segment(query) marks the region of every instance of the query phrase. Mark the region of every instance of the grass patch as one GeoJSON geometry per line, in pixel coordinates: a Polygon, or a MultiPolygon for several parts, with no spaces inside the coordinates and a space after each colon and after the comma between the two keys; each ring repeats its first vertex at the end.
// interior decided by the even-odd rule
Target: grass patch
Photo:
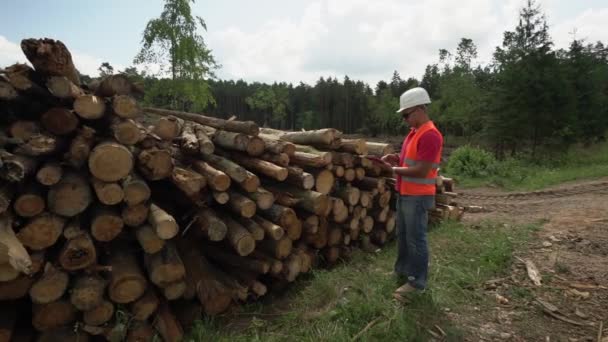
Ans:
{"type": "Polygon", "coordinates": [[[399,285],[392,274],[393,264],[396,257],[396,244],[392,243],[376,254],[355,253],[352,259],[330,270],[320,269],[301,279],[285,293],[262,304],[252,304],[244,307],[241,311],[218,318],[198,321],[190,336],[191,341],[282,341],[286,339],[300,341],[349,341],[369,324],[374,323],[359,337],[363,340],[393,340],[426,341],[431,337],[428,330],[433,330],[435,325],[440,326],[447,334],[447,341],[461,341],[464,333],[456,326],[452,325],[446,314],[447,309],[454,311],[461,307],[473,305],[483,307],[488,300],[481,289],[484,281],[501,276],[509,269],[514,248],[528,239],[534,227],[528,226],[506,228],[502,225],[489,223],[474,227],[448,221],[430,231],[431,265],[428,291],[416,296],[411,304],[405,307],[399,305],[392,300],[392,292],[399,285]]]}
{"type": "Polygon", "coordinates": [[[566,182],[584,179],[594,179],[608,176],[608,142],[587,147],[573,147],[566,152],[558,155],[554,154],[545,154],[533,161],[524,159],[514,159],[498,162],[493,168],[493,174],[482,177],[473,177],[454,175],[460,188],[468,188],[484,186],[497,186],[509,190],[518,190],[527,191],[536,190],[566,182]]]}

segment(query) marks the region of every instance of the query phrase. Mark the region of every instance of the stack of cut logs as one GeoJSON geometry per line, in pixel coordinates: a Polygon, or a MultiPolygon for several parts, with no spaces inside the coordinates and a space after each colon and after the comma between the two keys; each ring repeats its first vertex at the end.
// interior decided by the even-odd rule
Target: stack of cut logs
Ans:
{"type": "MultiPolygon", "coordinates": [[[[183,112],[141,107],[137,100],[143,92],[124,75],[112,75],[86,85],[81,83],[68,50],[61,42],[48,39],[24,39],[20,45],[33,67],[19,63],[0,70],[0,120],[4,132],[0,136],[0,341],[37,336],[39,341],[85,341],[91,336],[147,342],[157,333],[164,341],[179,341],[194,318],[225,312],[232,303],[265,295],[269,286],[282,286],[319,264],[330,265],[349,255],[353,245],[372,251],[384,244],[395,231],[395,213],[390,206],[394,198],[391,169],[374,157],[392,152],[387,144],[367,142],[361,139],[341,139],[341,133],[333,129],[299,132],[259,129],[254,122],[227,120],[183,112]],[[137,119],[143,115],[154,117],[155,124],[147,128],[137,119]]],[[[437,209],[430,214],[432,218],[458,218],[459,209],[453,205],[452,181],[441,179],[437,209]]]]}

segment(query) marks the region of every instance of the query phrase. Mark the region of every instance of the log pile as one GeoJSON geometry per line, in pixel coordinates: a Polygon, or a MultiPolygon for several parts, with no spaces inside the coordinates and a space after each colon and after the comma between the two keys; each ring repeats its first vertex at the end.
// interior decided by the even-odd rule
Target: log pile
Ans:
{"type": "MultiPolygon", "coordinates": [[[[91,335],[112,339],[147,340],[157,333],[166,341],[179,341],[197,314],[215,315],[226,311],[234,303],[264,296],[271,286],[284,286],[317,265],[331,265],[348,256],[354,246],[372,251],[386,243],[395,233],[394,191],[391,169],[369,156],[390,153],[390,145],[343,138],[341,132],[331,129],[302,132],[287,132],[263,128],[250,121],[226,120],[195,114],[141,106],[138,100],[142,90],[123,75],[110,75],[95,84],[81,84],[67,47],[52,39],[26,39],[21,48],[34,67],[19,63],[0,70],[0,111],[2,128],[0,151],[0,309],[13,304],[25,309],[2,312],[2,337],[23,334],[30,326],[38,330],[40,340],[86,339],[91,335]],[[117,321],[115,312],[121,303],[129,315],[129,326],[117,321]],[[143,115],[155,115],[155,124],[146,128],[139,119],[143,115]]],[[[441,178],[437,209],[431,213],[431,218],[458,218],[451,181],[441,178]]]]}

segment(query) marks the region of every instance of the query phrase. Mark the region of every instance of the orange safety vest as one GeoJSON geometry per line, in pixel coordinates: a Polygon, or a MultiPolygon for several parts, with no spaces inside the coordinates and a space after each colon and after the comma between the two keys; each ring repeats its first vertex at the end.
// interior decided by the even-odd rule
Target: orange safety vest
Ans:
{"type": "MultiPolygon", "coordinates": [[[[428,174],[423,178],[401,176],[399,191],[401,195],[434,195],[436,192],[436,179],[441,158],[442,152],[442,146],[441,146],[438,153],[433,161],[432,167],[428,174]]],[[[410,167],[415,165],[418,161],[417,155],[419,139],[424,134],[429,131],[436,131],[441,137],[443,142],[443,137],[432,121],[429,121],[411,133],[409,134],[412,135],[405,148],[405,156],[402,152],[402,158],[400,161],[402,167],[410,167]]]]}

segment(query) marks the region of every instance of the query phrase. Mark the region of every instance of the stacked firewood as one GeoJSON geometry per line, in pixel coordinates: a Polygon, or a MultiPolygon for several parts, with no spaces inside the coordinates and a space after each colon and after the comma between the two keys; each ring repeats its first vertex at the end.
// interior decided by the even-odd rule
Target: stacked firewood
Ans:
{"type": "MultiPolygon", "coordinates": [[[[60,41],[27,39],[20,45],[33,67],[18,63],[0,71],[0,120],[4,132],[0,137],[0,308],[0,341],[36,330],[40,341],[83,340],[91,335],[147,342],[157,333],[166,341],[180,341],[185,327],[202,314],[213,315],[226,311],[232,303],[265,295],[269,287],[285,285],[318,264],[330,265],[349,255],[353,246],[373,251],[394,235],[396,217],[390,202],[395,198],[391,169],[377,158],[391,152],[390,145],[343,138],[334,128],[302,132],[288,132],[258,127],[255,123],[140,106],[141,88],[122,75],[113,75],[87,85],[81,83],[68,50],[60,41]],[[144,114],[155,123],[146,127],[140,119],[144,114]]],[[[454,208],[451,190],[446,182],[440,186],[444,200],[431,217],[457,218],[445,213],[454,208]]]]}

